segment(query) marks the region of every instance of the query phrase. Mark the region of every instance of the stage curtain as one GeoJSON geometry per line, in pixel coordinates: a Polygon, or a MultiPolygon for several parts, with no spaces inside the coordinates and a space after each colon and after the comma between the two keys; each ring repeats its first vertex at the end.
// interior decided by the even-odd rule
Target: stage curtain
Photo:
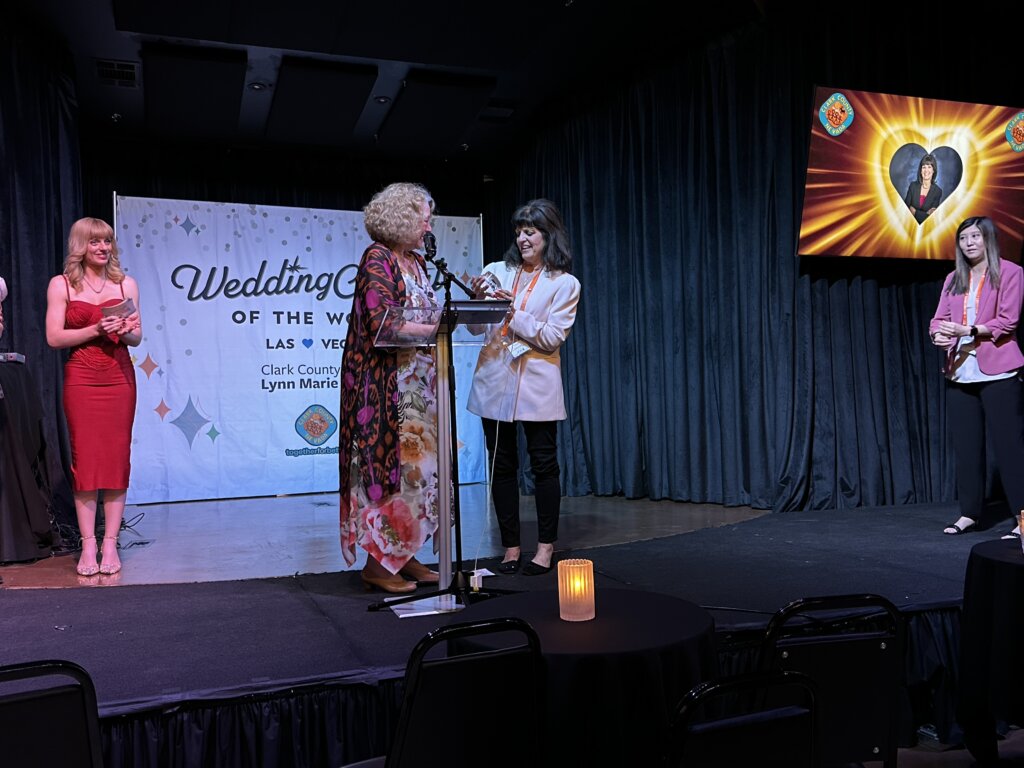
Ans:
{"type": "Polygon", "coordinates": [[[164,768],[192,768],[196,766],[290,768],[297,766],[339,766],[385,754],[397,723],[404,683],[400,676],[368,684],[315,684],[295,686],[290,689],[230,698],[167,702],[167,706],[146,709],[127,707],[117,714],[100,712],[104,767],[160,766],[164,768]]]}
{"type": "Polygon", "coordinates": [[[570,417],[559,433],[566,491],[740,505],[786,510],[914,503],[952,499],[951,455],[945,436],[941,355],[928,341],[927,327],[949,264],[796,256],[814,73],[811,60],[824,54],[780,24],[756,23],[626,87],[610,84],[600,102],[574,103],[574,113],[541,133],[518,167],[515,201],[543,195],[560,203],[570,228],[582,296],[577,322],[563,353],[570,417]]]}
{"type": "Polygon", "coordinates": [[[53,513],[57,523],[77,533],[69,482],[70,455],[62,404],[63,354],[47,347],[45,339],[45,298],[49,278],[62,271],[67,230],[81,214],[78,136],[72,64],[60,42],[9,7],[0,12],[0,102],[0,168],[5,176],[0,188],[0,269],[11,291],[4,305],[6,331],[0,339],[0,351],[21,351],[39,387],[44,415],[44,427],[53,496],[53,513]]]}

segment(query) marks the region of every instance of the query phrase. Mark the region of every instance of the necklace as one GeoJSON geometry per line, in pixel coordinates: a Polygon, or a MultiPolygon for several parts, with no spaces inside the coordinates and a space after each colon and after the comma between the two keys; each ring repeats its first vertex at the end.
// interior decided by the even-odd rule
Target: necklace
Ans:
{"type": "Polygon", "coordinates": [[[101,293],[105,286],[107,281],[107,276],[105,271],[102,282],[98,289],[91,284],[86,276],[84,271],[82,278],[85,283],[94,293],[99,294],[101,293]]]}

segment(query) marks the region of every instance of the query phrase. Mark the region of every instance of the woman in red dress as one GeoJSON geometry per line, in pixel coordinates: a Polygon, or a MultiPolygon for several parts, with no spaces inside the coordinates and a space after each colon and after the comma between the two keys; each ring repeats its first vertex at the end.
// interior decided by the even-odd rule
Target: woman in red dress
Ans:
{"type": "Polygon", "coordinates": [[[118,542],[130,472],[130,445],[136,398],[134,368],[126,346],[137,346],[142,338],[137,282],[122,271],[112,228],[100,219],[82,218],[71,227],[63,273],[52,278],[47,289],[46,337],[50,347],[71,350],[64,370],[63,402],[70,434],[74,498],[81,537],[81,552],[76,571],[83,576],[117,573],[121,569],[118,542]],[[96,542],[96,513],[100,490],[103,494],[104,532],[101,549],[96,542]]]}

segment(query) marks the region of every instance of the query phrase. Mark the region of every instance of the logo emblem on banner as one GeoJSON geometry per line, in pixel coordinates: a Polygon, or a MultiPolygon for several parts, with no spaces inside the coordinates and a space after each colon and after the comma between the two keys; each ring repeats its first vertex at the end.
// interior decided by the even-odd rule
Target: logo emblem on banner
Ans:
{"type": "Polygon", "coordinates": [[[1020,112],[1008,123],[1005,133],[1006,139],[1014,152],[1019,152],[1024,151],[1024,112],[1020,112]]]}
{"type": "Polygon", "coordinates": [[[337,431],[337,420],[323,405],[315,404],[308,407],[297,419],[295,423],[295,430],[306,442],[313,446],[319,446],[326,442],[337,431]]]}
{"type": "Polygon", "coordinates": [[[833,137],[838,136],[846,130],[852,123],[854,119],[854,108],[843,94],[838,92],[831,95],[819,108],[819,118],[826,131],[833,137]]]}

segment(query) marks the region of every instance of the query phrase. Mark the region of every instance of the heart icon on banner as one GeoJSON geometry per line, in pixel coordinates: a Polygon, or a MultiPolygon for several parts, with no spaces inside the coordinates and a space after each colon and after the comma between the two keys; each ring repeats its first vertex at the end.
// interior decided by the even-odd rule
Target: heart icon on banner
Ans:
{"type": "Polygon", "coordinates": [[[889,165],[889,178],[892,185],[907,205],[907,213],[915,218],[919,226],[948,198],[960,183],[963,175],[963,161],[957,152],[948,146],[942,146],[930,152],[917,143],[908,143],[900,147],[894,154],[889,165]],[[921,185],[919,181],[919,172],[922,159],[930,155],[933,160],[934,172],[931,188],[925,195],[925,201],[921,201],[921,185]]]}
{"type": "Polygon", "coordinates": [[[312,347],[313,343],[313,339],[312,339],[306,338],[308,339],[302,339],[302,343],[307,349],[312,347]]]}

